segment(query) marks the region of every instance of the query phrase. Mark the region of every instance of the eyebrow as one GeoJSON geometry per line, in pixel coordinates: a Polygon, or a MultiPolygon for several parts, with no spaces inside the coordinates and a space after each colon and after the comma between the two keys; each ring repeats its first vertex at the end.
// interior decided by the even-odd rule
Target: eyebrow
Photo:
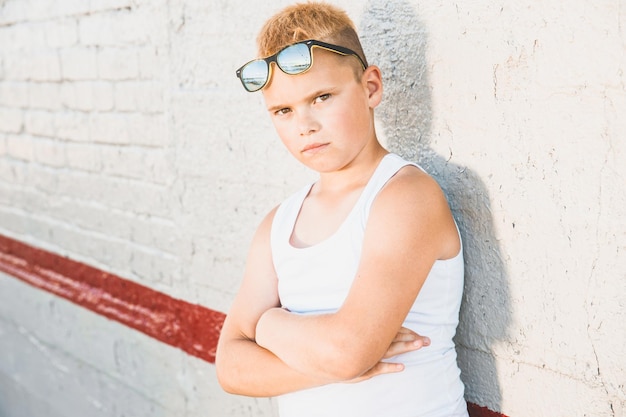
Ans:
{"type": "Polygon", "coordinates": [[[267,110],[268,112],[272,112],[272,113],[281,109],[287,108],[291,106],[283,105],[276,105],[274,106],[268,107],[267,110]]]}
{"type": "MultiPolygon", "coordinates": [[[[316,90],[312,93],[306,96],[303,101],[310,101],[315,98],[322,95],[327,94],[334,94],[337,90],[337,86],[321,89],[316,90]]],[[[267,108],[267,112],[274,112],[281,109],[287,108],[291,108],[293,106],[282,104],[278,104],[280,105],[275,105],[267,108]]]]}

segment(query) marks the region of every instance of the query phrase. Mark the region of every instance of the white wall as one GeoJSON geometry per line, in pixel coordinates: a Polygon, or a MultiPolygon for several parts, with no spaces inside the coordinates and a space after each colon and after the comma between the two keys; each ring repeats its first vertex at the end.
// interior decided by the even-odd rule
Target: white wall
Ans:
{"type": "MultiPolygon", "coordinates": [[[[369,61],[384,69],[386,97],[378,112],[379,132],[391,149],[423,164],[445,188],[465,239],[467,284],[457,343],[469,400],[512,417],[531,415],[570,415],[617,416],[626,414],[624,346],[626,342],[626,232],[625,161],[626,136],[626,4],[620,0],[531,2],[338,1],[359,27],[369,61]]],[[[97,0],[6,0],[0,3],[0,233],[99,267],[187,301],[225,312],[237,287],[251,234],[264,213],[313,176],[291,161],[274,134],[258,94],[244,93],[233,70],[255,55],[254,39],[265,18],[288,2],[97,0]]],[[[271,402],[227,396],[218,390],[212,366],[55,297],[0,274],[0,393],[0,415],[19,416],[45,409],[58,415],[175,415],[256,416],[273,414],[271,402]]]]}

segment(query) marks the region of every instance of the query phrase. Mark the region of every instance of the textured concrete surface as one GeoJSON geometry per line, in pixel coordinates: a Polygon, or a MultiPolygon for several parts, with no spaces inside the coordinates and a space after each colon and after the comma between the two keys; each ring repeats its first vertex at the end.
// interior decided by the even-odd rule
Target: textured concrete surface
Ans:
{"type": "MultiPolygon", "coordinates": [[[[626,118],[626,4],[621,0],[532,2],[335,0],[355,19],[369,60],[383,68],[386,96],[378,112],[378,130],[390,149],[421,163],[444,187],[464,237],[467,262],[466,290],[457,342],[468,400],[513,417],[531,415],[608,417],[625,415],[626,274],[626,118]]],[[[225,312],[238,286],[249,241],[258,221],[270,208],[313,176],[290,160],[276,138],[259,96],[243,92],[233,70],[255,55],[254,38],[265,18],[288,2],[169,1],[165,0],[6,0],[0,3],[0,233],[63,254],[183,299],[225,312]]],[[[212,366],[7,277],[0,275],[0,415],[117,415],[257,416],[274,414],[272,402],[227,396],[217,386],[212,366]]]]}

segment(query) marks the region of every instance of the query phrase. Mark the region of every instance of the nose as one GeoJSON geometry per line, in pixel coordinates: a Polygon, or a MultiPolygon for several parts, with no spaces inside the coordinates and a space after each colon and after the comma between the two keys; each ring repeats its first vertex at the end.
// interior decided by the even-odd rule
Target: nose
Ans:
{"type": "Polygon", "coordinates": [[[311,111],[306,110],[299,112],[297,117],[298,129],[301,136],[307,136],[319,131],[320,127],[321,126],[319,122],[314,116],[311,111]]]}

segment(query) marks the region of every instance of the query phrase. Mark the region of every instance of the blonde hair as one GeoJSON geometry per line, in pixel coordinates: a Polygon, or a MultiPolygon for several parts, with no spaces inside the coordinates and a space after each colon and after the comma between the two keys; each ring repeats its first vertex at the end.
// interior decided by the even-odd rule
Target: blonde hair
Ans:
{"type": "Polygon", "coordinates": [[[345,11],[335,6],[321,2],[308,2],[288,6],[266,21],[257,38],[258,54],[263,57],[271,56],[283,48],[294,43],[305,40],[313,39],[349,48],[356,52],[367,66],[367,62],[354,24],[345,11]]]}

